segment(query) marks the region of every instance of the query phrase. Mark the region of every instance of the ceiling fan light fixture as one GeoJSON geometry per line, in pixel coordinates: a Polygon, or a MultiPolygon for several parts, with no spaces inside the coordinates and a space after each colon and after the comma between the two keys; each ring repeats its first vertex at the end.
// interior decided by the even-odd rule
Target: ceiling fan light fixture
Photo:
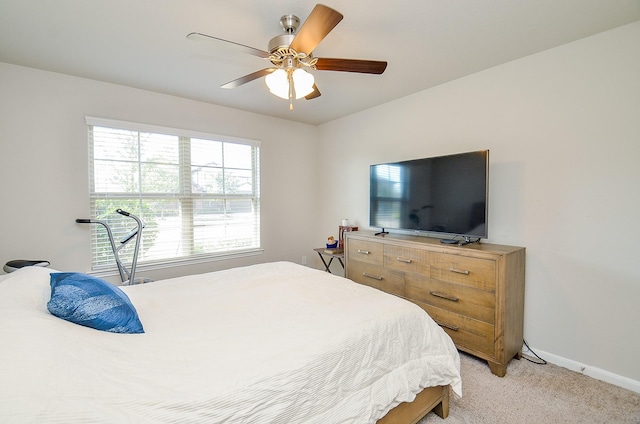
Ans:
{"type": "Polygon", "coordinates": [[[300,68],[293,70],[278,69],[265,77],[265,82],[271,93],[286,100],[293,98],[298,99],[304,97],[313,92],[314,79],[313,75],[300,68]],[[293,87],[290,87],[290,81],[293,81],[293,87]],[[293,93],[290,91],[293,88],[293,93]]]}

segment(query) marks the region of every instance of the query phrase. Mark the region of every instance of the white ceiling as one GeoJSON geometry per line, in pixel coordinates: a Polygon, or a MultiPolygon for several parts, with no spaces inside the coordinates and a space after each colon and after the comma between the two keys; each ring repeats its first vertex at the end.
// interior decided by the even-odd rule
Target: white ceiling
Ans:
{"type": "Polygon", "coordinates": [[[460,77],[640,19],[640,0],[399,0],[395,2],[376,0],[327,0],[323,3],[341,12],[345,17],[314,51],[315,56],[389,61],[384,75],[372,75],[325,71],[313,71],[322,96],[316,99],[294,101],[294,111],[289,111],[288,102],[269,94],[262,78],[231,90],[220,89],[220,85],[268,66],[268,62],[230,47],[227,43],[189,41],[185,36],[191,32],[201,32],[264,50],[271,38],[282,33],[278,20],[285,14],[295,14],[303,22],[316,4],[315,0],[32,0],[0,0],[0,61],[184,97],[310,124],[321,124],[460,77]]]}

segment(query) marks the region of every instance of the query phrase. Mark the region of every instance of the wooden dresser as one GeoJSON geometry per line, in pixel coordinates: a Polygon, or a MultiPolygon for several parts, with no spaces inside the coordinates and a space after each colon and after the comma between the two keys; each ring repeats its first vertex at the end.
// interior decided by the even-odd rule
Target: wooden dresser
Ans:
{"type": "Polygon", "coordinates": [[[376,236],[370,231],[359,231],[346,234],[346,277],[352,280],[410,300],[424,309],[451,337],[459,349],[486,360],[492,372],[501,377],[506,374],[507,364],[513,357],[520,358],[522,353],[524,296],[525,248],[492,244],[446,245],[433,238],[395,234],[376,236]]]}

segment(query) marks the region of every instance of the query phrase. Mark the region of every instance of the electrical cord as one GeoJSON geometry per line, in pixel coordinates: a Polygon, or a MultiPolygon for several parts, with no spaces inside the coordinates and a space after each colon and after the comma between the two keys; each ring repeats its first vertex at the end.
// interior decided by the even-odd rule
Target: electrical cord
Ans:
{"type": "Polygon", "coordinates": [[[463,246],[468,244],[477,243],[479,244],[481,239],[481,237],[479,237],[475,240],[471,240],[471,238],[467,237],[464,238],[466,239],[458,241],[458,246],[463,246]]]}
{"type": "Polygon", "coordinates": [[[532,353],[535,357],[539,359],[539,361],[536,361],[529,358],[523,355],[523,358],[535,364],[542,365],[546,365],[547,361],[543,359],[534,352],[523,338],[523,342],[526,347],[530,353],[532,353]]]}

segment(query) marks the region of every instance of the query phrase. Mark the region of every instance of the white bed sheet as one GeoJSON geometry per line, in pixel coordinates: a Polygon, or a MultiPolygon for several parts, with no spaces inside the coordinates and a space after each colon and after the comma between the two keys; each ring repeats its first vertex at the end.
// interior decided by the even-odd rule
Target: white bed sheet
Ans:
{"type": "Polygon", "coordinates": [[[115,334],[94,330],[61,320],[48,313],[46,305],[50,295],[49,268],[28,268],[0,277],[0,422],[33,422],[72,423],[76,422],[259,423],[373,423],[399,403],[412,400],[424,387],[451,384],[455,393],[461,395],[459,355],[451,339],[422,309],[409,302],[336,276],[287,262],[276,262],[122,288],[138,310],[146,334],[115,334]]]}

